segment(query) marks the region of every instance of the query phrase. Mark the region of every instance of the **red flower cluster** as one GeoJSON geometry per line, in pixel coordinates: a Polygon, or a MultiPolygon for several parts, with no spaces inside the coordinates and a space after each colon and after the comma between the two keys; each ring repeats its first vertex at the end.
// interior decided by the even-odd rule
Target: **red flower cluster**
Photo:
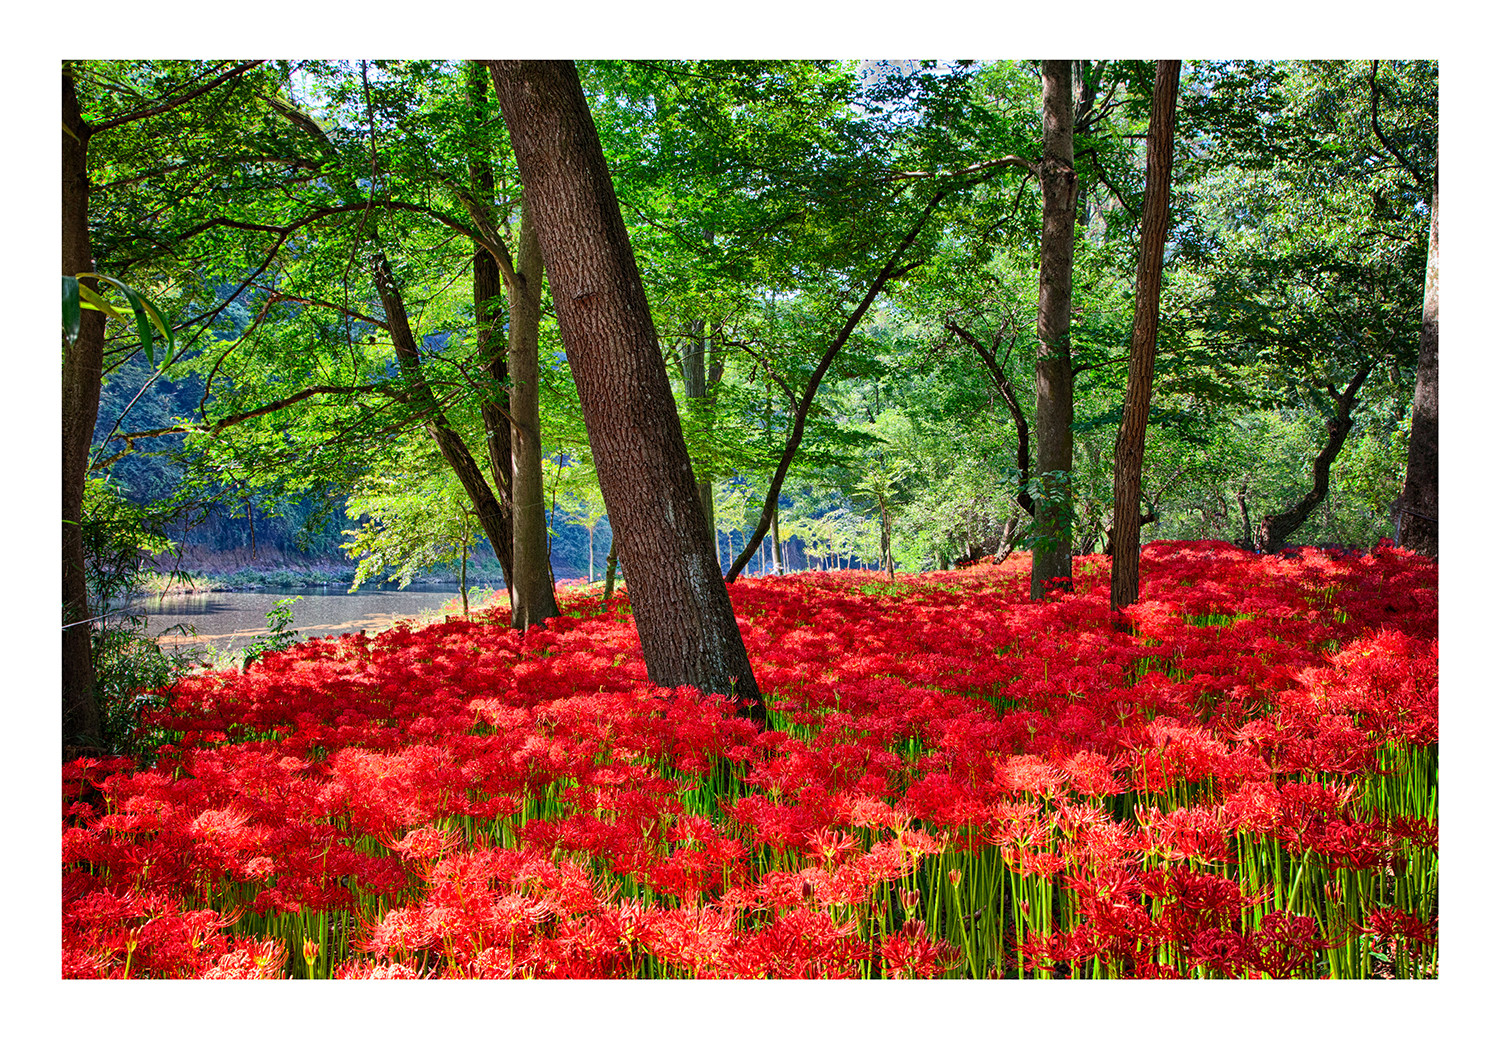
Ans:
{"type": "Polygon", "coordinates": [[[730,590],[773,722],[760,733],[725,698],[651,686],[623,604],[564,594],[566,616],[520,637],[498,613],[384,634],[314,640],[262,658],[250,672],[197,674],[176,684],[154,725],[175,734],[149,769],[123,759],[72,762],[63,772],[64,974],[71,977],[483,977],[1378,976],[1435,972],[1437,666],[1435,565],[1402,551],[1260,557],[1217,543],[1154,543],[1142,553],[1143,597],[1122,626],[1109,614],[1107,559],[1079,559],[1074,592],[1028,601],[1025,560],[885,582],[865,573],[804,574],[738,582],[730,590]]]}

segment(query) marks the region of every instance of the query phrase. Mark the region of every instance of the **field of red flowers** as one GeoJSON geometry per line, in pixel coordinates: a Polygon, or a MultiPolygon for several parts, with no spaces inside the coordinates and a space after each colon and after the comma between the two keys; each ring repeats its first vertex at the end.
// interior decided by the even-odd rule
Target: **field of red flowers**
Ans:
{"type": "Polygon", "coordinates": [[[1029,603],[1026,560],[887,581],[869,572],[808,573],[738,582],[729,589],[772,719],[764,733],[737,717],[726,700],[649,684],[625,598],[565,596],[566,617],[521,638],[506,626],[504,610],[415,629],[314,640],[262,658],[248,671],[195,674],[171,689],[168,708],[142,721],[167,733],[154,764],[88,759],[63,768],[63,977],[636,978],[1436,977],[1437,967],[1437,565],[1402,551],[1255,556],[1219,542],[1149,544],[1130,627],[1111,622],[1107,558],[1077,560],[1077,592],[1029,603]]]}

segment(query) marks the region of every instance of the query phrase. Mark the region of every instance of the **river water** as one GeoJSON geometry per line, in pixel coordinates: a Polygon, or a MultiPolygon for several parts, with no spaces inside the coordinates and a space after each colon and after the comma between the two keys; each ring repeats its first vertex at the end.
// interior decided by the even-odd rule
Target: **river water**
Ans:
{"type": "MultiPolygon", "coordinates": [[[[162,645],[181,648],[208,647],[223,653],[240,649],[268,632],[266,615],[281,598],[303,597],[292,605],[293,619],[287,628],[298,632],[298,640],[364,630],[372,634],[391,628],[400,619],[437,619],[446,614],[462,615],[458,584],[411,587],[401,590],[364,587],[350,595],[347,585],[334,584],[286,590],[215,592],[188,595],[150,596],[136,607],[146,613],[148,634],[159,636],[162,645]],[[180,624],[192,628],[190,632],[168,630],[180,624]]],[[[470,610],[479,609],[487,600],[485,592],[470,590],[470,610]]]]}

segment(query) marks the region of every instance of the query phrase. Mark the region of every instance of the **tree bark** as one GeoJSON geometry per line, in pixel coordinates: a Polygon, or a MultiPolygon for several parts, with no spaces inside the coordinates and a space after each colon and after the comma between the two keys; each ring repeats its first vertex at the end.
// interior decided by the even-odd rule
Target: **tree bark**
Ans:
{"type": "MultiPolygon", "coordinates": [[[[474,259],[474,306],[477,352],[489,380],[488,393],[480,402],[481,420],[484,426],[491,479],[505,515],[501,525],[505,529],[504,543],[491,545],[501,564],[508,592],[514,585],[513,550],[510,514],[512,510],[511,475],[512,470],[510,417],[499,403],[508,381],[507,352],[498,333],[504,319],[501,298],[503,284],[500,264],[487,247],[477,245],[474,259]]],[[[488,149],[476,143],[470,165],[470,187],[475,197],[476,208],[492,206],[495,192],[494,172],[488,149]]],[[[472,62],[466,68],[466,84],[471,105],[478,111],[482,108],[488,85],[488,73],[483,67],[472,62]]]]}
{"type": "Polygon", "coordinates": [[[1436,560],[1438,556],[1438,416],[1439,265],[1438,190],[1435,172],[1423,314],[1406,476],[1397,505],[1399,512],[1398,544],[1436,560]]]}
{"type": "Polygon", "coordinates": [[[1336,393],[1331,386],[1328,391],[1335,405],[1335,416],[1327,422],[1329,441],[1314,460],[1314,486],[1302,499],[1286,510],[1263,517],[1256,532],[1256,549],[1265,552],[1276,552],[1285,547],[1287,540],[1302,524],[1327,495],[1331,468],[1353,426],[1351,415],[1357,401],[1357,395],[1372,368],[1368,365],[1359,371],[1342,393],[1336,393]]]}
{"type": "Polygon", "coordinates": [[[1163,60],[1157,62],[1147,146],[1146,184],[1136,282],[1135,307],[1127,383],[1114,460],[1114,516],[1112,530],[1111,609],[1118,611],[1139,599],[1140,503],[1145,439],[1153,381],[1158,328],[1164,249],[1170,222],[1170,189],[1176,107],[1181,61],[1163,60]]]}
{"type": "Polygon", "coordinates": [[[997,551],[993,563],[998,566],[1004,563],[1014,551],[1014,538],[1016,529],[1019,523],[1020,517],[1018,513],[1012,513],[1007,520],[1001,534],[997,551]]]}
{"type": "Polygon", "coordinates": [[[651,681],[663,686],[688,685],[738,699],[741,711],[763,724],[766,712],[717,564],[696,489],[675,403],[638,270],[593,122],[572,62],[489,61],[491,71],[534,220],[605,501],[630,578],[632,609],[651,681]]]}
{"type": "Polygon", "coordinates": [[[1242,547],[1252,551],[1255,547],[1253,530],[1248,503],[1249,495],[1248,481],[1244,481],[1236,495],[1236,499],[1241,517],[1242,529],[1242,547]]]}
{"type": "MultiPolygon", "coordinates": [[[[103,313],[86,309],[81,312],[80,334],[71,345],[64,341],[62,384],[62,735],[64,755],[103,751],[103,733],[95,693],[96,683],[82,525],[82,511],[90,451],[101,391],[105,322],[103,313]]],[[[62,275],[71,276],[94,271],[88,222],[89,187],[87,149],[91,129],[83,120],[72,79],[65,71],[62,78],[62,275]]]]}
{"type": "MultiPolygon", "coordinates": [[[[506,356],[498,330],[502,319],[499,304],[502,282],[499,266],[487,250],[478,248],[474,260],[474,299],[478,355],[489,379],[489,392],[496,396],[503,392],[508,379],[506,356]]],[[[514,586],[513,544],[511,534],[511,434],[509,417],[492,397],[487,397],[480,402],[481,419],[484,426],[490,473],[503,514],[497,521],[503,544],[491,544],[502,567],[507,590],[514,586]]]]}
{"type": "Polygon", "coordinates": [[[1043,196],[1043,226],[1040,250],[1036,416],[1037,466],[1041,490],[1035,503],[1035,532],[1030,595],[1034,601],[1054,589],[1071,590],[1071,557],[1073,376],[1070,352],[1071,297],[1077,187],[1073,151],[1074,104],[1071,61],[1043,61],[1042,66],[1043,110],[1043,156],[1038,168],[1043,196]]]}
{"type": "Polygon", "coordinates": [[[881,492],[878,497],[881,522],[881,541],[880,546],[883,566],[886,572],[888,580],[894,581],[894,561],[892,551],[892,528],[885,494],[881,492]]]}
{"type": "Polygon", "coordinates": [[[551,574],[540,434],[539,365],[538,357],[541,289],[543,266],[528,202],[523,198],[512,283],[510,294],[508,370],[511,384],[510,397],[512,472],[512,521],[514,544],[515,582],[511,591],[512,627],[521,631],[559,615],[551,574]]]}

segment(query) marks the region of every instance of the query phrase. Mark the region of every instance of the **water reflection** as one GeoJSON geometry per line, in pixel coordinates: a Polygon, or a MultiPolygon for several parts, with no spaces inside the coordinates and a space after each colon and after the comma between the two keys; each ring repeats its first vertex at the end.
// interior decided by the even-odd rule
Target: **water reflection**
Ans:
{"type": "MultiPolygon", "coordinates": [[[[390,628],[400,619],[462,614],[457,583],[398,589],[363,588],[349,595],[347,585],[329,585],[275,591],[217,592],[146,598],[137,606],[147,615],[147,633],[162,637],[163,646],[209,646],[224,652],[240,649],[269,632],[265,616],[279,600],[296,596],[303,597],[292,605],[293,619],[288,628],[297,630],[299,640],[364,630],[372,633],[390,628]],[[176,625],[191,626],[193,633],[168,632],[176,625]]],[[[489,590],[470,591],[471,610],[487,603],[489,590]]]]}

